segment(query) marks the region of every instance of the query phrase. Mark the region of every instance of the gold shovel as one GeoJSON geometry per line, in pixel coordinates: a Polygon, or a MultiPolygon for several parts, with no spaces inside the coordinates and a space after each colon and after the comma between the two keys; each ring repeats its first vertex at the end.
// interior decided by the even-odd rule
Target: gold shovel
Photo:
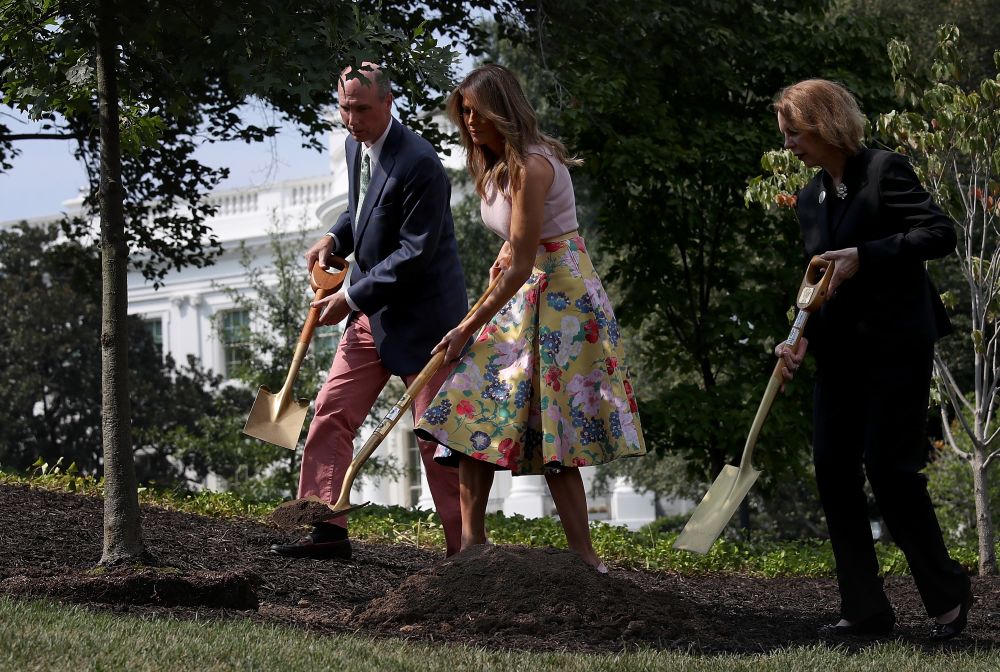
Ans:
{"type": "MultiPolygon", "coordinates": [[[[347,468],[337,503],[330,505],[314,496],[290,501],[279,505],[271,514],[272,520],[282,526],[306,525],[324,521],[336,515],[344,515],[367,506],[368,502],[356,505],[350,504],[350,493],[355,479],[361,468],[396,424],[402,415],[412,404],[414,398],[438,371],[444,363],[445,350],[434,353],[431,359],[407,388],[402,396],[387,413],[347,468]]],[[[503,274],[499,274],[490,284],[485,292],[470,310],[464,319],[471,317],[480,307],[498,284],[503,274]]]]}
{"type": "MultiPolygon", "coordinates": [[[[780,358],[773,370],[747,439],[739,468],[727,464],[694,512],[674,544],[674,548],[706,554],[730,520],[761,472],[751,465],[752,452],[763,424],[783,382],[782,370],[783,362],[780,358]]],[[[796,303],[799,310],[786,342],[787,346],[794,350],[798,344],[810,314],[818,309],[827,297],[827,289],[834,270],[834,263],[815,255],[810,262],[799,290],[796,303]]]]}
{"type": "MultiPolygon", "coordinates": [[[[292,397],[294,384],[302,361],[308,349],[321,309],[317,307],[311,307],[300,335],[284,385],[277,393],[272,393],[266,385],[260,387],[244,427],[243,433],[280,447],[295,450],[309,405],[309,399],[296,399],[292,397]]],[[[335,272],[326,271],[319,263],[314,263],[311,272],[312,283],[315,289],[314,302],[340,289],[347,273],[348,264],[343,258],[332,256],[332,263],[335,272]]]]}

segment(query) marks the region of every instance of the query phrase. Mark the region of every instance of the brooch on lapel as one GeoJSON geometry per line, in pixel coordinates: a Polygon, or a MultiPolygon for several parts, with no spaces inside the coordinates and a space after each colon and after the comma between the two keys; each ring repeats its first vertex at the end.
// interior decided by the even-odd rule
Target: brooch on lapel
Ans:
{"type": "Polygon", "coordinates": [[[821,205],[825,200],[826,196],[826,191],[824,190],[819,193],[818,201],[821,205]]]}

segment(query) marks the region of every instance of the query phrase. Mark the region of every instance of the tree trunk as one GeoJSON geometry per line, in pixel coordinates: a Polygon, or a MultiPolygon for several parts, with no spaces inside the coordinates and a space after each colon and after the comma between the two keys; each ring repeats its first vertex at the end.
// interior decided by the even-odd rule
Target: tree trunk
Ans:
{"type": "Polygon", "coordinates": [[[983,449],[977,447],[973,452],[972,466],[974,481],[974,492],[979,551],[979,576],[997,575],[997,568],[992,518],[988,489],[988,478],[987,469],[984,465],[985,458],[983,449]]]}
{"type": "Polygon", "coordinates": [[[102,268],[102,432],[105,486],[103,565],[142,561],[148,558],[141,536],[138,496],[131,440],[127,358],[127,273],[128,253],[125,237],[121,167],[118,88],[117,83],[117,29],[113,2],[107,0],[98,4],[97,31],[97,85],[99,104],[100,148],[100,209],[102,268]]]}

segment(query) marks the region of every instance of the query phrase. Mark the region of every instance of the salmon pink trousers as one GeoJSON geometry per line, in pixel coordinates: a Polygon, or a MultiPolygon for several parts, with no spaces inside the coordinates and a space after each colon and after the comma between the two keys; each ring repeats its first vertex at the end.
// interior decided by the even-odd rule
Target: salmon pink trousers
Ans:
{"type": "MultiPolygon", "coordinates": [[[[298,497],[315,496],[334,504],[339,497],[346,472],[353,456],[354,438],[382,390],[392,375],[383,365],[377,351],[367,317],[359,313],[350,319],[338,346],[329,374],[315,401],[315,413],[309,428],[302,458],[298,497]]],[[[434,442],[419,440],[418,445],[435,508],[442,522],[449,555],[458,552],[461,542],[461,519],[459,499],[458,470],[437,464],[433,459],[436,446],[434,442]]],[[[415,419],[422,415],[453,368],[454,364],[443,366],[414,399],[411,409],[415,419]]],[[[340,516],[326,521],[347,528],[347,516],[340,516]]],[[[417,377],[418,372],[402,377],[407,386],[417,377]]]]}

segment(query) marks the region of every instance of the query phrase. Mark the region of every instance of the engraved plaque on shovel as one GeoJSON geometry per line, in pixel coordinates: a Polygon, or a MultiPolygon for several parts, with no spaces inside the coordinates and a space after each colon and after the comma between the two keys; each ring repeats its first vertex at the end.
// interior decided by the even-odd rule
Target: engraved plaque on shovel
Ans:
{"type": "Polygon", "coordinates": [[[814,293],[815,287],[811,286],[807,286],[802,288],[802,289],[797,302],[800,306],[807,304],[811,301],[814,293]]]}

